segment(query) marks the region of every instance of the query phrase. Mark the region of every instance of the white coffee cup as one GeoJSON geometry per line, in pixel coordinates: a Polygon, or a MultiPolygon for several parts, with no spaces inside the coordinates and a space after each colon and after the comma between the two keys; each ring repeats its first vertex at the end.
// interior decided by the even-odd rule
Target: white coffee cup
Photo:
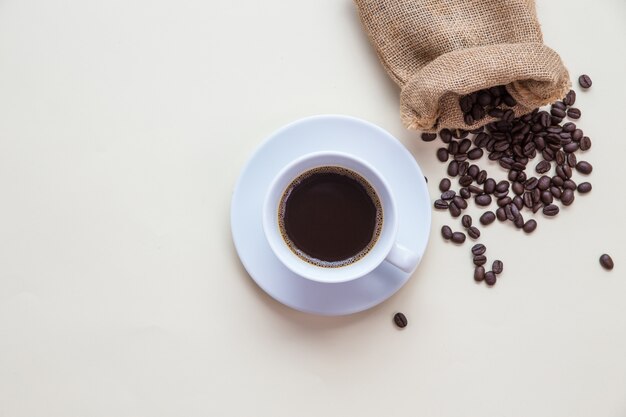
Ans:
{"type": "Polygon", "coordinates": [[[398,222],[396,205],[390,188],[383,177],[369,164],[360,158],[341,152],[318,152],[302,156],[284,168],[272,182],[266,195],[263,210],[263,226],[265,235],[274,254],[288,269],[305,278],[322,283],[338,283],[353,280],[368,274],[383,262],[387,262],[406,272],[413,272],[420,260],[419,255],[408,249],[397,241],[398,222]],[[278,214],[282,197],[287,188],[298,176],[312,169],[327,166],[344,168],[355,172],[364,178],[372,187],[379,198],[383,214],[382,228],[377,240],[367,254],[354,262],[344,266],[336,267],[318,266],[303,259],[296,255],[285,241],[280,231],[278,214]]]}

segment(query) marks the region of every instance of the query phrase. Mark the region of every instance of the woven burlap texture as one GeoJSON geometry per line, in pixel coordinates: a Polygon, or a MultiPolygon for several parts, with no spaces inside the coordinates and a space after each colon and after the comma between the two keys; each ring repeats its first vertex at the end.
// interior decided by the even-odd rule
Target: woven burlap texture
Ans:
{"type": "Polygon", "coordinates": [[[518,102],[514,109],[517,116],[564,97],[570,87],[569,74],[558,54],[544,44],[533,0],[355,0],[363,26],[388,74],[401,88],[400,102],[401,118],[407,128],[432,132],[444,128],[473,129],[492,121],[487,117],[470,125],[465,124],[458,102],[459,96],[493,86],[503,85],[518,102]]]}

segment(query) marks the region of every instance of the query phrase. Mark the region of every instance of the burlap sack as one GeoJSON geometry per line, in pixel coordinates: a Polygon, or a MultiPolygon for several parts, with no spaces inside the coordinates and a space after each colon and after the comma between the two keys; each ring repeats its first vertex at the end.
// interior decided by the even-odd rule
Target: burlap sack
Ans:
{"type": "Polygon", "coordinates": [[[534,0],[355,0],[364,27],[388,74],[401,88],[400,104],[402,121],[407,128],[431,131],[447,128],[473,129],[494,119],[487,117],[468,126],[464,121],[459,105],[459,96],[496,85],[504,85],[519,104],[513,109],[519,115],[564,97],[570,85],[568,72],[557,53],[543,44],[542,34],[536,15],[534,0]]]}

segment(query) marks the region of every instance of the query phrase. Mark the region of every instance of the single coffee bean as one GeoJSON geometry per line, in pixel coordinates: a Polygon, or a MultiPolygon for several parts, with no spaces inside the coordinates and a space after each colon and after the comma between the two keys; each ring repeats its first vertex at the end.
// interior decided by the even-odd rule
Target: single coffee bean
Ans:
{"type": "Polygon", "coordinates": [[[503,221],[507,220],[507,215],[505,209],[501,207],[496,210],[496,216],[499,221],[503,221]]]}
{"type": "Polygon", "coordinates": [[[577,186],[575,182],[570,179],[564,181],[563,188],[565,189],[576,190],[577,186]]]}
{"type": "Polygon", "coordinates": [[[563,165],[565,162],[565,153],[561,150],[560,150],[556,152],[555,156],[555,160],[558,166],[559,165],[563,165]]]}
{"type": "Polygon", "coordinates": [[[483,266],[477,266],[474,271],[474,280],[478,282],[483,281],[485,277],[485,270],[483,266]]]}
{"type": "Polygon", "coordinates": [[[567,188],[569,189],[564,189],[564,190],[561,197],[561,201],[563,205],[567,206],[571,205],[574,200],[574,193],[571,189],[567,188]]]}
{"type": "Polygon", "coordinates": [[[485,191],[481,188],[477,186],[473,185],[470,185],[466,188],[473,194],[483,194],[484,192],[485,191]]]}
{"type": "Polygon", "coordinates": [[[468,206],[467,202],[460,196],[455,196],[453,199],[453,203],[462,210],[467,208],[468,206]]]}
{"type": "Polygon", "coordinates": [[[496,215],[491,211],[487,211],[483,213],[479,219],[480,223],[484,225],[488,225],[494,222],[496,218],[496,215]]]}
{"type": "MultiPolygon", "coordinates": [[[[573,153],[569,153],[567,156],[567,165],[573,168],[576,166],[577,162],[577,158],[575,154],[573,153]]],[[[576,145],[577,148],[578,146],[579,145],[575,143],[575,142],[572,143],[576,145]]]]}
{"type": "Polygon", "coordinates": [[[606,254],[604,254],[600,256],[599,260],[602,267],[608,270],[612,270],[614,267],[614,263],[610,255],[606,254]]]}
{"type": "Polygon", "coordinates": [[[461,153],[467,153],[472,144],[471,140],[467,139],[463,139],[460,143],[458,152],[461,153]]]}
{"type": "Polygon", "coordinates": [[[578,108],[572,107],[567,110],[567,116],[572,119],[579,119],[581,116],[581,112],[578,108]]]}
{"type": "Polygon", "coordinates": [[[566,95],[566,96],[563,100],[563,101],[567,106],[571,106],[575,103],[576,99],[576,94],[574,90],[570,90],[566,95]]]}
{"type": "Polygon", "coordinates": [[[514,219],[514,224],[518,229],[522,229],[525,223],[522,215],[520,214],[519,216],[514,219]]]}
{"type": "Polygon", "coordinates": [[[492,98],[491,94],[486,90],[482,90],[484,91],[479,92],[477,99],[478,104],[483,107],[486,107],[491,104],[492,98]]]}
{"type": "Polygon", "coordinates": [[[566,132],[571,133],[576,130],[576,124],[572,122],[568,122],[562,125],[562,132],[566,132]]]}
{"type": "Polygon", "coordinates": [[[469,151],[467,155],[470,160],[475,160],[480,159],[483,155],[483,150],[480,148],[475,148],[470,151],[469,151]]]}
{"type": "MultiPolygon", "coordinates": [[[[550,114],[553,116],[562,120],[566,115],[566,111],[560,108],[551,107],[550,114]]],[[[553,121],[555,120],[554,118],[553,121]]]]}
{"type": "Polygon", "coordinates": [[[524,186],[522,183],[515,181],[514,180],[511,187],[515,195],[521,195],[524,191],[524,186]]]}
{"type": "Polygon", "coordinates": [[[538,179],[535,177],[530,177],[532,178],[528,178],[525,182],[524,185],[527,190],[532,190],[537,187],[538,183],[538,179]]]}
{"type": "Polygon", "coordinates": [[[466,235],[464,233],[460,232],[454,232],[451,237],[451,239],[454,243],[458,244],[462,244],[466,239],[466,235]]]}
{"type": "Polygon", "coordinates": [[[449,158],[449,154],[447,149],[443,148],[439,148],[436,153],[438,160],[442,162],[446,162],[449,158]]]}
{"type": "Polygon", "coordinates": [[[535,169],[537,173],[542,174],[548,172],[551,168],[551,164],[547,161],[543,160],[537,164],[535,169]]]}
{"type": "Polygon", "coordinates": [[[544,191],[542,191],[541,194],[540,198],[542,203],[546,205],[552,204],[553,200],[553,195],[550,191],[546,190],[544,191]]]}
{"type": "Polygon", "coordinates": [[[552,185],[559,187],[563,186],[564,182],[564,179],[558,176],[555,176],[551,178],[551,181],[552,185]]]}
{"type": "Polygon", "coordinates": [[[480,266],[484,265],[487,261],[487,259],[485,255],[478,255],[473,257],[473,261],[474,265],[479,266],[480,266]]]}
{"type": "Polygon", "coordinates": [[[452,141],[448,146],[448,148],[447,149],[450,155],[455,155],[458,153],[459,143],[455,141],[452,141]]]}
{"type": "Polygon", "coordinates": [[[554,198],[560,199],[562,194],[562,190],[559,187],[555,186],[551,186],[550,189],[551,194],[555,197],[554,198]]]}
{"type": "Polygon", "coordinates": [[[442,237],[446,240],[450,240],[452,237],[453,233],[450,227],[446,225],[443,225],[441,229],[441,233],[442,237]]]}
{"type": "Polygon", "coordinates": [[[470,238],[471,238],[474,240],[478,239],[480,237],[480,233],[479,229],[474,226],[472,226],[467,229],[467,232],[470,238]]]}
{"type": "Polygon", "coordinates": [[[495,191],[496,183],[494,179],[490,178],[488,178],[484,183],[483,188],[486,194],[490,194],[494,192],[495,191]]]}
{"type": "Polygon", "coordinates": [[[471,95],[465,95],[460,98],[459,103],[461,109],[463,113],[467,113],[471,112],[474,102],[472,99],[471,95]]]}
{"type": "Polygon", "coordinates": [[[447,178],[444,178],[440,181],[439,186],[440,191],[445,192],[449,190],[451,185],[451,181],[447,178]]]}
{"type": "Polygon", "coordinates": [[[454,160],[449,163],[447,171],[448,175],[452,177],[456,177],[458,175],[459,169],[459,163],[456,161],[454,160]]]}
{"type": "Polygon", "coordinates": [[[461,209],[453,202],[449,204],[449,211],[452,217],[459,217],[461,214],[461,209]]]}
{"type": "Polygon", "coordinates": [[[495,186],[496,191],[501,192],[507,191],[509,188],[510,184],[508,181],[504,180],[503,180],[498,183],[497,182],[496,188],[495,186]]]}
{"type": "Polygon", "coordinates": [[[500,198],[496,201],[496,202],[499,207],[503,207],[511,203],[512,203],[512,198],[507,196],[504,197],[500,198]]]}
{"type": "Polygon", "coordinates": [[[524,202],[521,196],[515,196],[513,199],[513,204],[519,209],[517,210],[522,210],[522,209],[524,206],[524,202]]]}
{"type": "Polygon", "coordinates": [[[446,200],[452,200],[456,193],[454,190],[447,190],[441,194],[441,199],[446,200]]]}
{"type": "Polygon", "coordinates": [[[400,328],[404,328],[408,325],[408,321],[406,317],[403,313],[399,312],[394,315],[393,320],[396,326],[400,328]]]}
{"type": "Polygon", "coordinates": [[[503,262],[499,260],[495,260],[492,264],[492,272],[498,275],[502,273],[503,269],[503,262]]]}
{"type": "Polygon", "coordinates": [[[588,193],[590,190],[591,192],[592,187],[591,183],[587,182],[583,182],[578,185],[577,189],[579,193],[588,193]]]}
{"type": "Polygon", "coordinates": [[[585,151],[589,150],[591,146],[591,140],[589,137],[585,136],[581,138],[579,144],[580,150],[585,151]]]}
{"type": "Polygon", "coordinates": [[[581,173],[587,175],[591,173],[593,169],[592,165],[589,162],[585,161],[581,161],[576,164],[576,170],[581,173]]]}
{"type": "Polygon", "coordinates": [[[421,139],[426,142],[430,142],[435,140],[437,138],[437,134],[433,133],[422,133],[421,135],[421,139]]]}
{"type": "Polygon", "coordinates": [[[476,178],[476,182],[479,184],[484,184],[487,179],[487,173],[485,170],[481,170],[478,174],[476,178]]]}
{"type": "Polygon", "coordinates": [[[552,204],[545,206],[543,209],[543,214],[546,216],[552,217],[555,216],[559,213],[559,207],[553,204],[552,204]]]}
{"type": "Polygon", "coordinates": [[[591,79],[588,75],[584,74],[580,76],[578,80],[580,86],[585,89],[590,88],[592,84],[592,80],[591,79]]]}
{"type": "Polygon", "coordinates": [[[533,202],[534,203],[539,202],[541,197],[541,191],[537,188],[536,188],[531,191],[531,194],[533,202]]]}
{"type": "Polygon", "coordinates": [[[439,133],[440,139],[445,143],[450,143],[450,142],[452,139],[452,134],[450,130],[448,129],[442,129],[439,133]]]}
{"type": "Polygon", "coordinates": [[[464,187],[459,190],[459,194],[463,199],[467,199],[471,197],[471,193],[469,189],[465,187],[464,187]]]}
{"type": "Polygon", "coordinates": [[[523,228],[524,232],[528,233],[532,233],[536,228],[537,227],[537,223],[534,219],[530,219],[524,224],[523,228]]]}
{"type": "Polygon", "coordinates": [[[523,201],[525,206],[531,209],[534,203],[531,192],[525,192],[523,195],[523,201]]]}
{"type": "Polygon", "coordinates": [[[491,271],[489,271],[485,273],[485,277],[484,279],[486,284],[490,286],[492,286],[496,283],[497,279],[495,274],[491,271]]]}
{"type": "Polygon", "coordinates": [[[480,169],[477,165],[473,164],[471,165],[470,165],[467,171],[467,175],[469,175],[473,178],[476,179],[480,171],[480,169]]]}
{"type": "Polygon", "coordinates": [[[572,140],[578,142],[582,139],[584,135],[582,130],[580,129],[575,129],[572,133],[572,140]]]}
{"type": "Polygon", "coordinates": [[[459,164],[459,176],[462,176],[466,175],[467,172],[469,167],[469,163],[467,162],[462,162],[460,163],[459,164]]]}
{"type": "Polygon", "coordinates": [[[459,184],[462,186],[466,187],[472,183],[473,182],[473,178],[469,175],[463,175],[459,180],[459,184]]]}
{"type": "Polygon", "coordinates": [[[446,201],[439,199],[434,202],[434,207],[437,209],[448,209],[449,205],[446,201]]]}
{"type": "Polygon", "coordinates": [[[506,207],[510,208],[511,215],[513,220],[517,219],[520,215],[519,209],[514,205],[510,204],[506,206],[505,209],[506,211],[506,207]]]}
{"type": "Polygon", "coordinates": [[[552,104],[552,107],[564,110],[568,107],[567,106],[563,101],[557,101],[552,104]]]}
{"type": "Polygon", "coordinates": [[[476,256],[477,255],[481,255],[485,253],[486,252],[486,248],[485,245],[478,243],[480,244],[475,244],[471,249],[472,254],[476,256]]]}
{"type": "Polygon", "coordinates": [[[515,170],[510,170],[508,174],[508,178],[511,182],[515,182],[516,181],[519,174],[519,171],[515,170]]]}
{"type": "Polygon", "coordinates": [[[462,219],[461,220],[462,226],[467,229],[468,228],[472,226],[472,220],[471,216],[467,215],[463,215],[462,219]]]}
{"type": "Polygon", "coordinates": [[[542,210],[543,204],[540,202],[533,204],[532,211],[533,213],[537,213],[541,208],[542,210]]]}
{"type": "Polygon", "coordinates": [[[551,181],[550,177],[544,175],[540,177],[538,181],[537,188],[543,191],[544,190],[548,190],[550,186],[551,181]]]}
{"type": "Polygon", "coordinates": [[[483,194],[475,197],[475,203],[480,206],[487,206],[491,203],[492,199],[490,195],[488,194],[483,194]]]}

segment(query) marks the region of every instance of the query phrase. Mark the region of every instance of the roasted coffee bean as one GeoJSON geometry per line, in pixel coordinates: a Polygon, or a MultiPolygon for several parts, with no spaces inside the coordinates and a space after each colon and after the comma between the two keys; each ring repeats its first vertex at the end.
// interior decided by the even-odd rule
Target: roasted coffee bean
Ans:
{"type": "Polygon", "coordinates": [[[565,180],[562,178],[558,176],[555,176],[551,178],[551,182],[553,186],[554,185],[560,187],[563,185],[565,180]]]}
{"type": "Polygon", "coordinates": [[[551,181],[550,177],[543,175],[543,176],[539,178],[537,186],[537,188],[543,191],[549,189],[551,181]]]}
{"type": "Polygon", "coordinates": [[[508,190],[510,185],[509,181],[503,180],[496,184],[495,190],[499,192],[503,192],[508,190]]]}
{"type": "Polygon", "coordinates": [[[590,77],[588,75],[584,74],[578,78],[579,85],[583,88],[586,89],[591,87],[592,85],[592,81],[590,77]]]}
{"type": "Polygon", "coordinates": [[[489,135],[483,132],[484,133],[479,133],[474,139],[474,144],[479,148],[485,147],[490,137],[489,135]]]}
{"type": "Polygon", "coordinates": [[[517,206],[511,204],[507,206],[505,206],[510,208],[510,211],[513,218],[511,219],[513,220],[517,219],[520,215],[519,208],[518,210],[517,206]]]}
{"type": "Polygon", "coordinates": [[[453,218],[454,217],[459,217],[461,214],[461,210],[454,202],[449,204],[449,211],[453,218]]]}
{"type": "Polygon", "coordinates": [[[600,256],[599,261],[602,267],[608,270],[612,270],[614,267],[614,263],[610,255],[606,254],[604,254],[600,256]]]}
{"type": "Polygon", "coordinates": [[[499,260],[495,260],[492,264],[492,269],[493,273],[498,275],[502,273],[503,269],[503,262],[499,260]]]}
{"type": "Polygon", "coordinates": [[[449,190],[451,185],[451,181],[447,178],[444,178],[440,181],[439,186],[440,191],[445,192],[449,190]]]}
{"type": "Polygon", "coordinates": [[[537,187],[538,183],[538,179],[536,177],[532,177],[528,179],[525,181],[524,186],[527,190],[531,190],[537,187]]]}
{"type": "Polygon", "coordinates": [[[443,148],[439,148],[436,153],[438,160],[442,162],[446,162],[449,158],[449,154],[447,149],[443,148]]]}
{"type": "Polygon", "coordinates": [[[522,229],[525,223],[522,215],[520,214],[519,216],[514,219],[514,224],[518,229],[522,229]]]}
{"type": "Polygon", "coordinates": [[[459,143],[455,141],[451,141],[453,142],[450,142],[447,149],[450,155],[456,155],[458,152],[459,147],[459,143]]]}
{"type": "Polygon", "coordinates": [[[576,190],[577,186],[575,182],[570,179],[564,181],[563,188],[565,189],[576,190]]]}
{"type": "Polygon", "coordinates": [[[584,135],[582,130],[580,129],[575,129],[572,133],[572,140],[578,142],[582,139],[584,135]]]}
{"type": "Polygon", "coordinates": [[[513,97],[509,95],[505,95],[502,99],[504,103],[505,104],[510,107],[514,107],[517,103],[517,102],[513,97]]]}
{"type": "MultiPolygon", "coordinates": [[[[564,109],[558,108],[553,106],[550,111],[550,114],[553,116],[562,120],[566,115],[566,113],[564,109]]],[[[552,119],[553,121],[556,119],[552,119]]]]}
{"type": "Polygon", "coordinates": [[[574,90],[570,90],[566,95],[566,96],[563,100],[563,101],[567,106],[571,106],[575,103],[576,99],[576,94],[574,90]]]}
{"type": "Polygon", "coordinates": [[[477,266],[474,271],[474,280],[478,282],[483,281],[485,277],[485,270],[483,266],[477,266]]]}
{"type": "Polygon", "coordinates": [[[559,213],[559,207],[553,204],[549,204],[551,205],[548,205],[543,208],[543,214],[550,217],[555,216],[559,213]]]}
{"type": "Polygon", "coordinates": [[[458,175],[459,169],[459,164],[458,162],[453,160],[453,161],[450,162],[447,169],[447,174],[452,177],[456,177],[458,175]]]}
{"type": "Polygon", "coordinates": [[[563,121],[563,117],[553,116],[551,116],[551,121],[553,125],[557,125],[559,124],[563,121]]]}
{"type": "Polygon", "coordinates": [[[496,217],[499,221],[503,221],[507,220],[507,216],[506,212],[504,208],[498,208],[496,211],[496,217]]]}
{"type": "Polygon", "coordinates": [[[471,238],[474,240],[478,239],[480,236],[480,232],[478,228],[474,226],[472,226],[467,229],[467,232],[470,238],[471,238]]]}
{"type": "Polygon", "coordinates": [[[519,182],[515,181],[516,182],[513,182],[511,187],[514,193],[514,194],[519,195],[523,194],[524,190],[524,185],[519,182]]]}
{"type": "Polygon", "coordinates": [[[461,153],[467,153],[470,148],[472,144],[471,140],[467,139],[463,139],[460,143],[458,152],[461,153]]]}
{"type": "Polygon", "coordinates": [[[563,101],[557,101],[553,103],[552,102],[552,107],[555,108],[564,110],[568,107],[567,106],[563,101]]]}
{"type": "Polygon", "coordinates": [[[452,236],[453,233],[450,227],[446,225],[443,225],[441,229],[441,233],[442,237],[446,240],[450,240],[452,236]]]}
{"type": "Polygon", "coordinates": [[[564,189],[564,190],[561,197],[561,201],[563,205],[567,206],[571,205],[575,198],[574,193],[572,190],[568,188],[569,189],[564,189]]]}
{"type": "Polygon", "coordinates": [[[459,194],[463,199],[467,199],[471,197],[471,193],[468,188],[464,187],[459,190],[459,194]]]}
{"type": "Polygon", "coordinates": [[[477,165],[473,164],[471,165],[470,165],[467,171],[467,175],[469,175],[473,178],[475,179],[479,173],[480,172],[480,168],[477,165]]]}
{"type": "Polygon", "coordinates": [[[576,170],[581,173],[587,175],[591,173],[593,169],[592,165],[589,162],[585,161],[581,161],[576,164],[576,170]]]}
{"type": "Polygon", "coordinates": [[[529,208],[533,208],[531,207],[535,204],[534,203],[531,192],[525,192],[523,195],[523,197],[524,205],[529,208]]]}
{"type": "Polygon", "coordinates": [[[585,136],[580,139],[579,146],[580,150],[585,151],[589,150],[591,147],[591,140],[589,137],[585,136]]]}
{"type": "Polygon", "coordinates": [[[518,196],[515,196],[513,199],[513,204],[519,209],[517,210],[522,210],[523,206],[524,208],[524,203],[522,197],[518,196]]]}
{"type": "Polygon", "coordinates": [[[462,186],[466,187],[473,183],[473,178],[469,175],[463,175],[459,180],[459,184],[462,186]]]}
{"type": "Polygon", "coordinates": [[[468,206],[467,202],[460,196],[455,196],[453,199],[453,203],[462,210],[466,209],[468,206]]]}
{"type": "Polygon", "coordinates": [[[466,236],[464,233],[460,232],[454,232],[451,237],[451,239],[454,243],[461,244],[466,240],[466,236]]]}
{"type": "Polygon", "coordinates": [[[519,171],[515,170],[510,170],[508,174],[508,177],[509,181],[513,182],[516,181],[517,178],[519,174],[519,171]]]}
{"type": "Polygon", "coordinates": [[[494,192],[495,191],[496,183],[494,179],[490,178],[488,178],[484,183],[483,188],[486,194],[490,194],[494,192]]]}
{"type": "Polygon", "coordinates": [[[524,232],[528,233],[532,233],[536,228],[537,226],[537,222],[533,219],[528,219],[530,220],[526,221],[523,227],[524,232]]]}
{"type": "Polygon", "coordinates": [[[482,225],[488,225],[494,222],[496,218],[496,215],[491,211],[485,211],[481,216],[479,220],[482,225]]]}
{"type": "Polygon", "coordinates": [[[543,204],[540,202],[533,204],[532,211],[533,213],[537,213],[541,208],[542,210],[543,204]]]}
{"type": "Polygon", "coordinates": [[[555,186],[551,186],[550,189],[551,194],[555,197],[554,198],[560,199],[562,194],[562,190],[559,187],[555,186]]]}
{"type": "MultiPolygon", "coordinates": [[[[569,153],[567,156],[567,165],[573,168],[575,167],[577,163],[577,159],[575,154],[573,153],[569,153]]],[[[578,146],[579,145],[575,143],[575,142],[572,143],[576,145],[577,148],[578,146]]]]}
{"type": "Polygon", "coordinates": [[[556,168],[556,174],[564,180],[569,179],[571,176],[571,168],[567,167],[569,170],[570,171],[566,170],[566,166],[560,165],[559,164],[556,168]],[[568,177],[568,173],[569,171],[569,175],[568,177]]]}
{"type": "Polygon", "coordinates": [[[581,112],[578,108],[572,107],[567,110],[567,116],[572,119],[579,119],[581,116],[581,112]]]}
{"type": "Polygon", "coordinates": [[[452,134],[449,129],[442,129],[439,133],[439,135],[441,139],[444,143],[450,143],[450,142],[452,139],[452,134]]]}
{"type": "Polygon", "coordinates": [[[515,216],[513,215],[511,207],[513,206],[511,205],[509,205],[504,207],[506,215],[506,219],[513,221],[515,220],[515,216]]]}
{"type": "Polygon", "coordinates": [[[484,90],[480,92],[479,93],[477,97],[477,102],[480,106],[485,107],[491,104],[492,98],[489,92],[484,90]]]}
{"type": "Polygon", "coordinates": [[[470,185],[466,188],[473,194],[483,194],[484,192],[485,191],[481,188],[477,186],[473,185],[470,185]]]}
{"type": "Polygon", "coordinates": [[[474,103],[472,99],[471,95],[465,95],[460,98],[459,103],[461,109],[463,113],[467,113],[471,112],[474,103]]]}
{"type": "Polygon", "coordinates": [[[562,125],[562,132],[566,132],[571,133],[575,131],[576,129],[576,124],[572,122],[568,122],[562,125]]]}
{"type": "Polygon", "coordinates": [[[487,179],[487,173],[485,170],[481,170],[478,174],[476,178],[476,182],[479,184],[484,184],[487,179]]]}
{"type": "Polygon", "coordinates": [[[434,202],[434,207],[437,209],[448,209],[449,205],[446,201],[439,199],[434,202]]]}
{"type": "Polygon", "coordinates": [[[491,286],[495,285],[495,284],[497,280],[496,275],[491,271],[489,271],[485,273],[485,277],[484,280],[487,285],[491,286]]]}
{"type": "Polygon", "coordinates": [[[396,326],[400,328],[404,328],[408,325],[408,321],[406,317],[403,313],[399,312],[394,315],[393,320],[396,326]]]}
{"type": "Polygon", "coordinates": [[[475,160],[480,159],[483,155],[483,150],[480,148],[475,148],[470,151],[469,151],[467,155],[470,160],[475,160]]]}
{"type": "Polygon", "coordinates": [[[463,162],[459,163],[459,176],[463,176],[467,173],[469,165],[469,163],[467,162],[463,162]]]}
{"type": "Polygon", "coordinates": [[[512,201],[511,197],[506,196],[506,197],[499,198],[496,202],[499,207],[503,207],[507,205],[512,203],[512,201]]]}
{"type": "Polygon", "coordinates": [[[421,139],[426,142],[430,142],[435,140],[437,138],[437,134],[433,133],[422,133],[421,135],[421,139]]]}
{"type": "Polygon", "coordinates": [[[541,192],[538,188],[534,188],[536,189],[531,190],[531,192],[533,203],[539,202],[540,200],[541,192]]]}
{"type": "Polygon", "coordinates": [[[479,266],[480,266],[484,265],[487,261],[487,259],[485,255],[478,255],[473,257],[473,261],[474,265],[479,266]]]}
{"type": "Polygon", "coordinates": [[[475,244],[471,249],[473,255],[481,255],[485,253],[486,252],[486,248],[485,245],[478,243],[479,244],[475,244]]]}
{"type": "Polygon", "coordinates": [[[475,120],[471,113],[465,113],[463,117],[466,125],[473,125],[475,122],[475,120]]]}
{"type": "Polygon", "coordinates": [[[583,182],[578,185],[577,189],[579,193],[588,193],[590,190],[591,192],[592,187],[591,183],[587,182],[583,182]]]}
{"type": "Polygon", "coordinates": [[[546,190],[541,192],[541,202],[545,204],[546,205],[552,204],[553,200],[553,195],[550,191],[546,190]]]}
{"type": "Polygon", "coordinates": [[[456,194],[457,193],[453,190],[447,190],[441,194],[441,199],[446,200],[452,200],[456,194]]]}
{"type": "Polygon", "coordinates": [[[560,150],[555,153],[555,160],[558,166],[559,165],[563,165],[565,162],[565,153],[561,150],[560,150]]]}
{"type": "Polygon", "coordinates": [[[480,206],[488,206],[491,202],[492,200],[490,195],[488,194],[483,194],[475,197],[475,203],[480,206]]]}
{"type": "Polygon", "coordinates": [[[464,228],[466,228],[466,229],[472,226],[472,220],[471,216],[467,215],[463,215],[461,222],[464,228]]]}
{"type": "Polygon", "coordinates": [[[499,191],[495,191],[493,194],[494,197],[497,198],[501,198],[507,196],[509,194],[509,190],[506,190],[501,192],[499,191]]]}
{"type": "Polygon", "coordinates": [[[547,161],[543,160],[537,164],[535,169],[537,173],[542,174],[548,172],[551,168],[551,164],[547,161]]]}

